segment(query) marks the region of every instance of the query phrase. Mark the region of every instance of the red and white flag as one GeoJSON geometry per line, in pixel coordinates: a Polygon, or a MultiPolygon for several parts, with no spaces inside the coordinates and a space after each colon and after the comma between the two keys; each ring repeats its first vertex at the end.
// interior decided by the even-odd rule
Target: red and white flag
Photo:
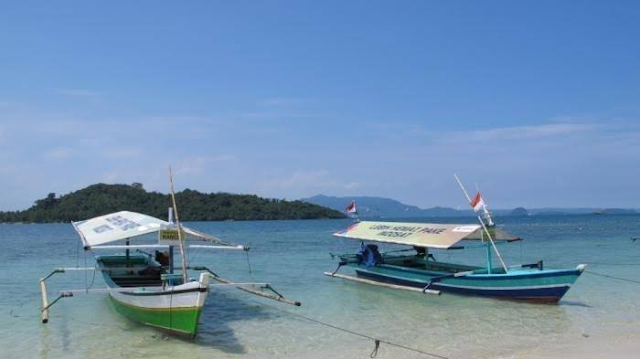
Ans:
{"type": "Polygon", "coordinates": [[[478,211],[486,208],[483,198],[481,196],[480,192],[477,192],[477,193],[470,203],[470,204],[474,211],[478,211]]]}
{"type": "Polygon", "coordinates": [[[349,213],[357,213],[356,204],[354,199],[346,208],[346,212],[349,213]]]}

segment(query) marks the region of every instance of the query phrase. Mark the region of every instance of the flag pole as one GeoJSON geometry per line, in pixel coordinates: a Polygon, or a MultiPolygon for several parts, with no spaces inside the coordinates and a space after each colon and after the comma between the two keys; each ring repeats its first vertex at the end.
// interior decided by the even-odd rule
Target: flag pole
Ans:
{"type": "Polygon", "coordinates": [[[353,199],[350,205],[347,206],[346,210],[348,214],[350,213],[352,214],[351,218],[355,223],[360,222],[359,218],[358,213],[357,207],[355,199],[353,199]],[[350,212],[352,207],[353,207],[354,211],[352,212],[350,212]]]}
{"type": "MultiPolygon", "coordinates": [[[[508,272],[508,269],[489,232],[481,216],[474,211],[479,221],[492,246],[506,273],[508,272]]],[[[464,186],[456,174],[453,175],[468,200],[471,204],[471,199],[466,190],[464,186]]]]}
{"type": "MultiPolygon", "coordinates": [[[[490,213],[487,208],[486,202],[485,204],[483,198],[483,204],[482,209],[483,207],[483,213],[485,217],[485,218],[488,222],[487,226],[489,227],[493,227],[494,225],[494,223],[490,213]]],[[[476,182],[476,184],[475,185],[478,193],[480,193],[479,187],[476,182]]]]}

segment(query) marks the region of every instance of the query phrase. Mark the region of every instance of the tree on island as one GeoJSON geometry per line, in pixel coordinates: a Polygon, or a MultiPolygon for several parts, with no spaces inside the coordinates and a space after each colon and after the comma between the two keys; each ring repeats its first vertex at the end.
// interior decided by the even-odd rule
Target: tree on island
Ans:
{"type": "MultiPolygon", "coordinates": [[[[46,198],[35,201],[34,205],[27,210],[0,212],[0,222],[68,222],[86,219],[117,211],[126,210],[143,213],[160,218],[167,218],[167,209],[171,204],[170,195],[157,192],[147,192],[141,183],[136,182],[131,185],[118,184],[114,185],[96,184],[57,198],[55,193],[49,193],[46,198]]],[[[185,221],[256,220],[344,218],[343,214],[338,211],[305,202],[262,198],[255,195],[220,193],[203,193],[189,189],[176,193],[181,219],[185,221]]]]}

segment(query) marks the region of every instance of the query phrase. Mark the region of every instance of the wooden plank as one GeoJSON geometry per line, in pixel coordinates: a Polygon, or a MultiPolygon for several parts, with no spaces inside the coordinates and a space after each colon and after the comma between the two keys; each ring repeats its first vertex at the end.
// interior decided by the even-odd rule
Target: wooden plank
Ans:
{"type": "Polygon", "coordinates": [[[339,274],[335,274],[328,272],[324,272],[324,275],[343,279],[361,283],[368,284],[385,287],[393,289],[397,289],[416,292],[420,292],[426,294],[439,295],[442,293],[438,290],[426,289],[426,290],[419,288],[399,285],[379,282],[361,278],[339,274]]]}

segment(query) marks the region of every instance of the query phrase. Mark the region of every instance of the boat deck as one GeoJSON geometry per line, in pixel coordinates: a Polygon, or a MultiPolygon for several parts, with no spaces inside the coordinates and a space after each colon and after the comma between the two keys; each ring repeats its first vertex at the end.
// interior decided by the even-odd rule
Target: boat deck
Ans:
{"type": "Polygon", "coordinates": [[[151,287],[162,286],[162,275],[167,271],[161,265],[147,256],[141,255],[132,255],[128,256],[120,255],[111,255],[109,256],[97,256],[96,260],[102,269],[103,275],[107,281],[118,287],[151,287]]]}
{"type": "MultiPolygon", "coordinates": [[[[430,260],[418,255],[411,255],[399,256],[383,256],[384,264],[433,272],[456,273],[470,271],[482,271],[482,267],[473,266],[435,261],[436,260],[430,260]]],[[[494,273],[505,272],[500,268],[495,268],[494,273]]]]}

